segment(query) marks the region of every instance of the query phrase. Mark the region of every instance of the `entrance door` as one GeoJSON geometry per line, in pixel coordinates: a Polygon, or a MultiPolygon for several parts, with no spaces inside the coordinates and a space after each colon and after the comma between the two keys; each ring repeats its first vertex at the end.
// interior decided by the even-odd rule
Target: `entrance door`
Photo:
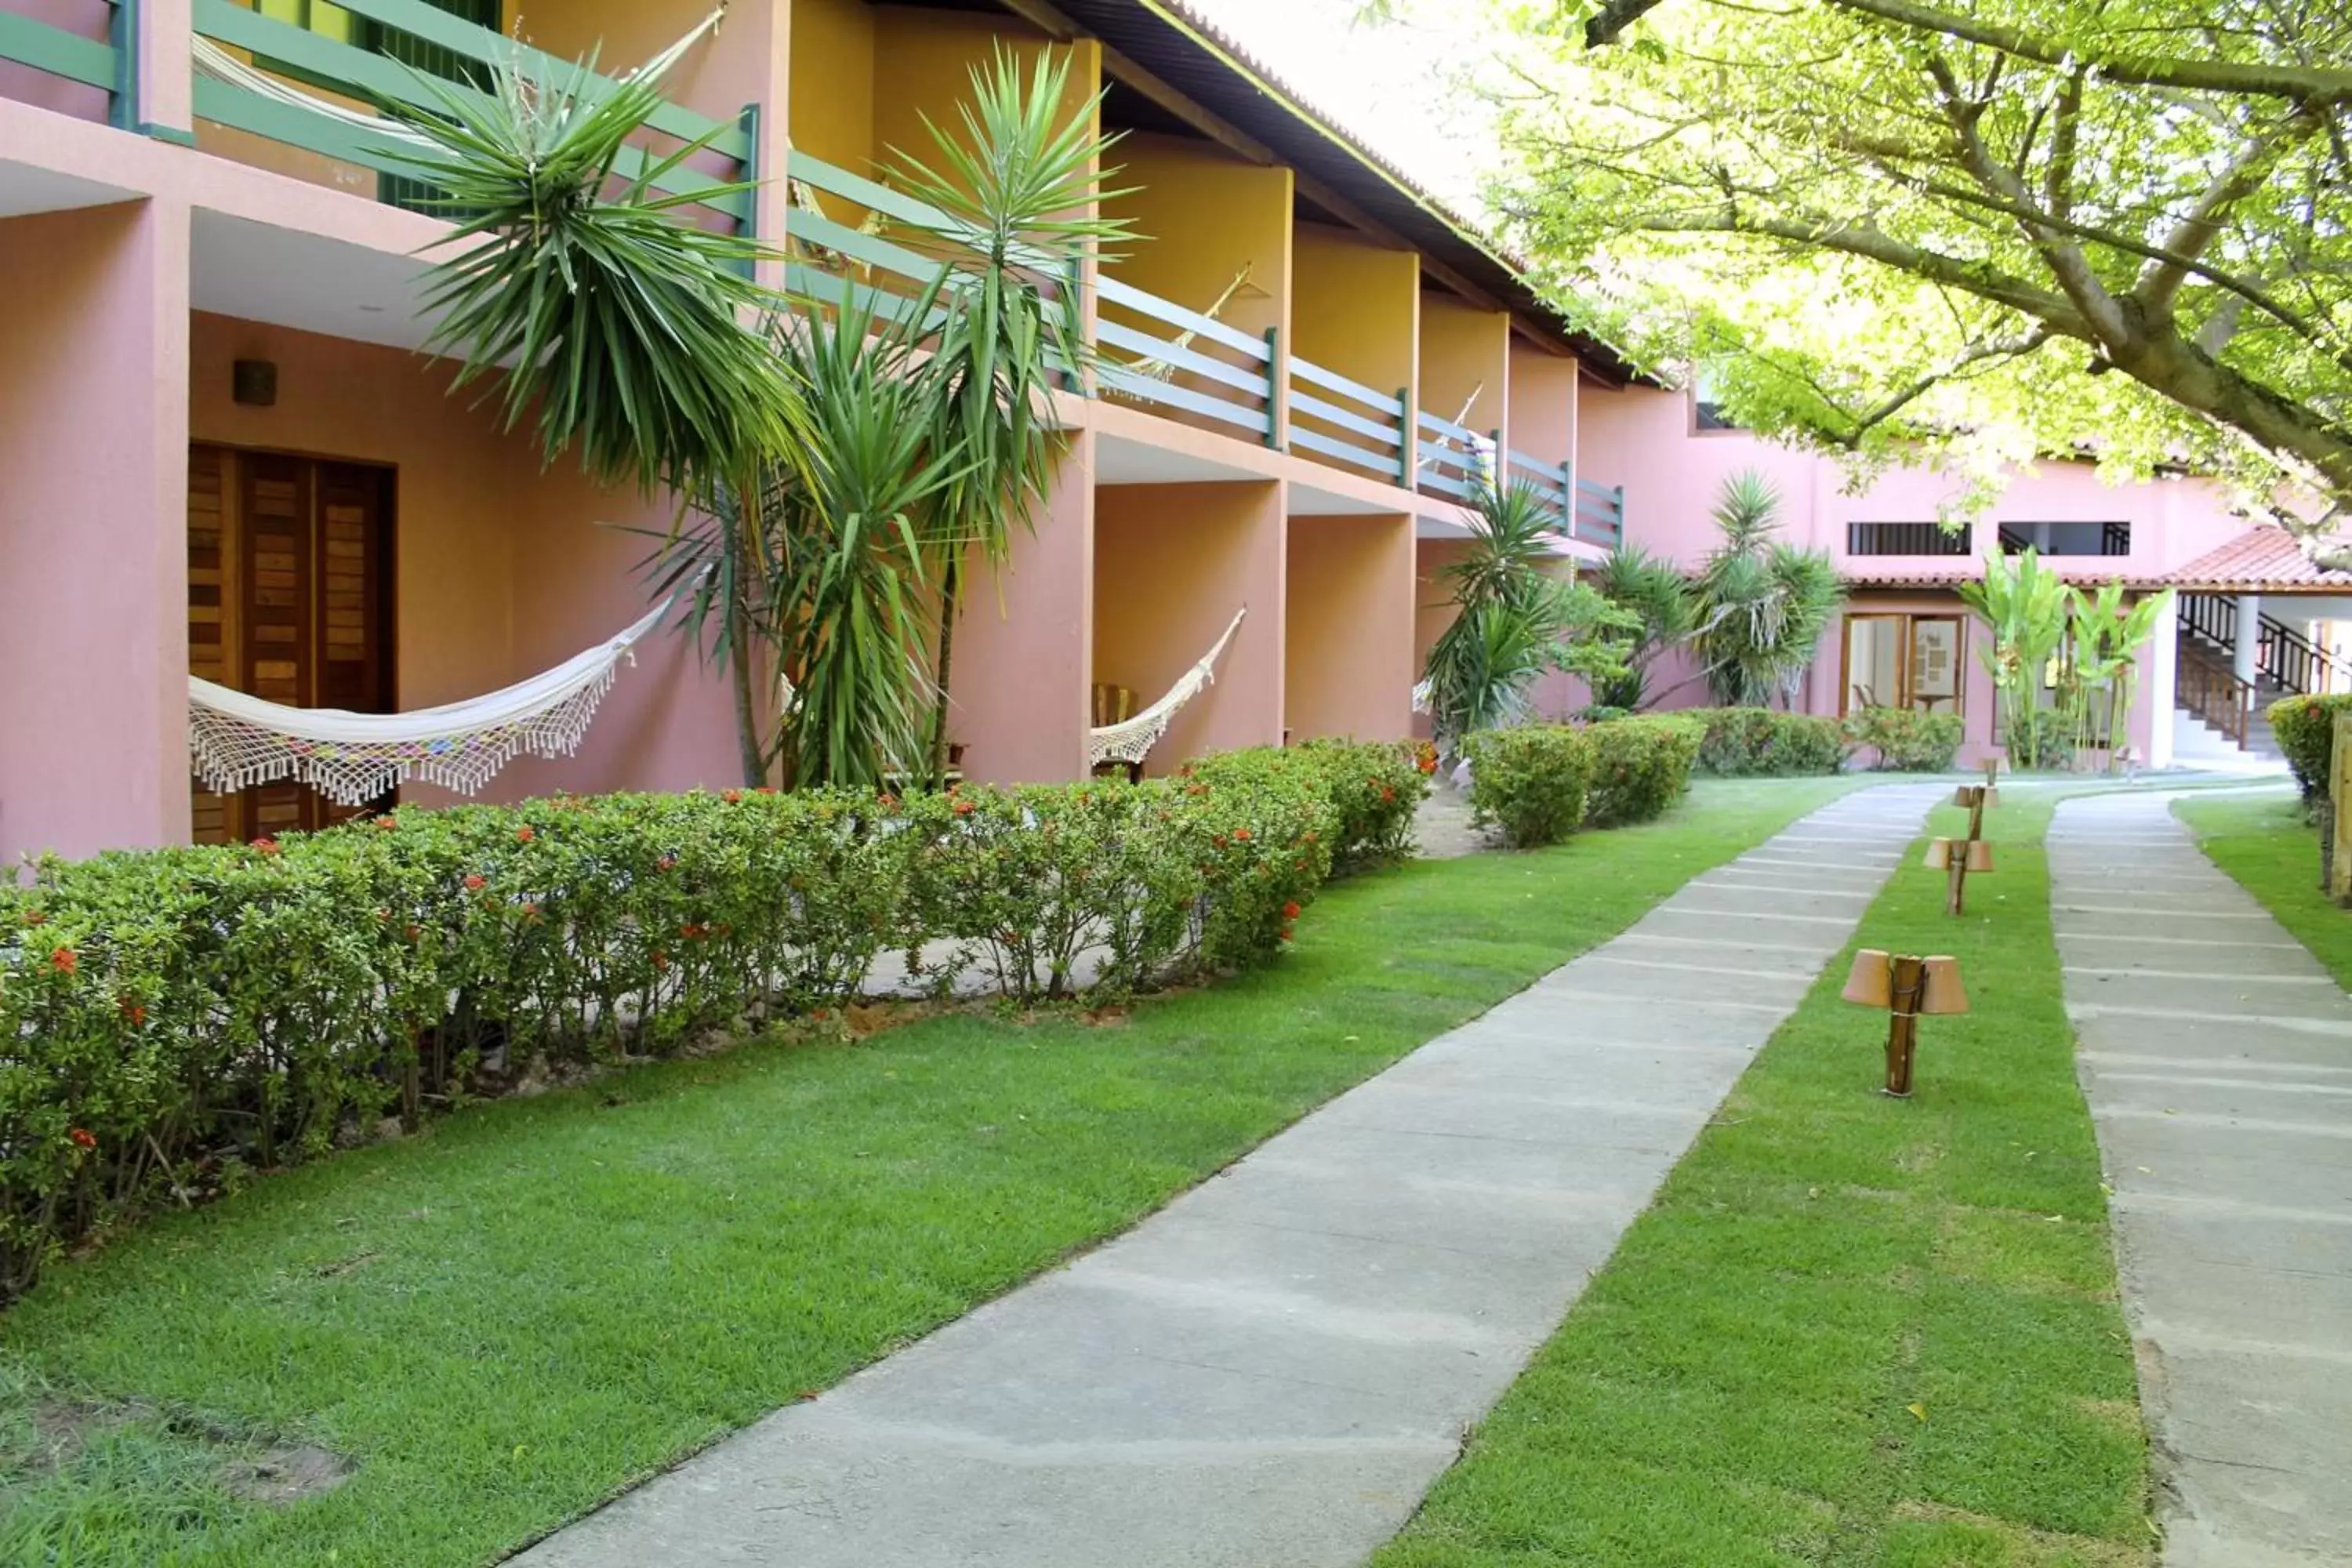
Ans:
{"type": "MultiPolygon", "coordinates": [[[[192,674],[289,707],[393,711],[389,597],[394,471],[384,467],[197,445],[191,447],[189,480],[189,655],[192,674]]],[[[267,835],[320,827],[372,808],[341,807],[297,783],[274,783],[228,795],[195,791],[191,831],[197,843],[239,842],[267,835]]]]}

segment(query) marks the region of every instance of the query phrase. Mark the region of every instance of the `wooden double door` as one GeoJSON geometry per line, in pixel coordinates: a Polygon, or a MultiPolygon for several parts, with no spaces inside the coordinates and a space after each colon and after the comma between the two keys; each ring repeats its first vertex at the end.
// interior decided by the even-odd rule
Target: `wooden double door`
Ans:
{"type": "MultiPolygon", "coordinates": [[[[188,650],[191,674],[286,706],[379,712],[394,710],[391,602],[394,470],[375,465],[197,444],[190,450],[188,498],[188,650]]],[[[198,843],[223,843],[324,826],[375,806],[342,807],[299,784],[282,781],[225,795],[195,787],[191,833],[198,843]]]]}

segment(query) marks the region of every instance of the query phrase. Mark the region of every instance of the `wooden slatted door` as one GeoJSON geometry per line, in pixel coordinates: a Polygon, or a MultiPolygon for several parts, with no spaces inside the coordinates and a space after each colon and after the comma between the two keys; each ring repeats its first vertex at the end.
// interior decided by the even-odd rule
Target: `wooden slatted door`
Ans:
{"type": "MultiPolygon", "coordinates": [[[[191,672],[287,706],[385,712],[392,705],[388,627],[391,470],[368,465],[200,446],[191,450],[189,492],[189,632],[191,672]]],[[[343,808],[301,784],[277,782],[229,795],[195,792],[192,828],[196,842],[231,842],[327,826],[373,807],[343,808]]]]}

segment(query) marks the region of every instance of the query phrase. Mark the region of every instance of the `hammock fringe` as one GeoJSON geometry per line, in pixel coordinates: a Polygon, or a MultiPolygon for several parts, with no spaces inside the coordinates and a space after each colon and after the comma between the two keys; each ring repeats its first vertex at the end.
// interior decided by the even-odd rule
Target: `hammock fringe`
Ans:
{"type": "Polygon", "coordinates": [[[1107,763],[1141,763],[1171,726],[1177,713],[1202,690],[1214,683],[1214,665],[1240,627],[1247,610],[1244,605],[1205,656],[1182,674],[1167,693],[1144,711],[1118,724],[1088,731],[1088,768],[1107,763]]]}

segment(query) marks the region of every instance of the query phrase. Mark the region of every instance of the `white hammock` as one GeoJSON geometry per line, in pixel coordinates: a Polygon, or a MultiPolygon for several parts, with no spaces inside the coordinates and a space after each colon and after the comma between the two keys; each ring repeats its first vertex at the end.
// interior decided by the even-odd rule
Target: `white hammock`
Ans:
{"type": "Polygon", "coordinates": [[[344,805],[361,805],[415,776],[470,795],[519,753],[551,758],[575,754],[599,704],[615,679],[617,666],[670,608],[666,602],[615,637],[538,676],[471,700],[400,714],[372,715],[329,709],[308,710],[279,706],[193,676],[190,680],[189,741],[195,775],[210,789],[226,794],[278,779],[296,778],[344,805]]]}
{"type": "Polygon", "coordinates": [[[1185,672],[1161,699],[1136,716],[1119,723],[1089,731],[1088,768],[1106,763],[1141,763],[1167,731],[1179,710],[1214,680],[1213,666],[1237,631],[1246,613],[1245,605],[1235,616],[1204,658],[1185,672]]]}

